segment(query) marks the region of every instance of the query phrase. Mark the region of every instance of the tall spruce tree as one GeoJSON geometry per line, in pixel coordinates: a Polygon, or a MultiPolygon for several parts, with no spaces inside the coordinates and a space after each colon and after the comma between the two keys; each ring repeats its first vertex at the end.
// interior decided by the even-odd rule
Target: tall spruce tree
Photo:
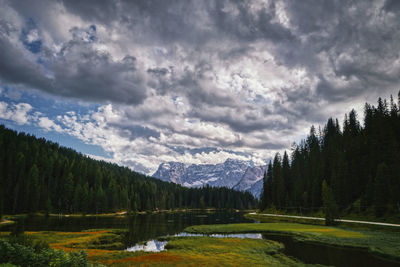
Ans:
{"type": "Polygon", "coordinates": [[[322,185],[322,190],[323,207],[325,215],[325,224],[328,225],[334,225],[339,213],[337,205],[335,201],[333,192],[326,182],[326,180],[323,180],[322,185]]]}

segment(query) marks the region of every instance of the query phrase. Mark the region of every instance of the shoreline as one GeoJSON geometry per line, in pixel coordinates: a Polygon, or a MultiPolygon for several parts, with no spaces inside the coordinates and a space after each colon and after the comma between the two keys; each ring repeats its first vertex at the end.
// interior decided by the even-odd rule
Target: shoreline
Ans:
{"type": "Polygon", "coordinates": [[[231,209],[233,210],[222,209],[208,208],[206,209],[185,209],[163,210],[147,211],[129,212],[125,210],[116,212],[108,213],[90,213],[86,214],[82,213],[51,213],[47,215],[43,212],[39,212],[31,214],[25,213],[27,214],[16,214],[12,215],[8,214],[3,216],[3,220],[0,224],[0,227],[4,225],[15,223],[15,220],[22,218],[26,218],[31,216],[44,217],[48,216],[49,217],[74,217],[78,218],[82,217],[123,217],[133,215],[155,214],[166,213],[173,213],[196,212],[202,212],[209,213],[221,211],[227,211],[247,213],[256,211],[254,210],[239,210],[231,209]]]}

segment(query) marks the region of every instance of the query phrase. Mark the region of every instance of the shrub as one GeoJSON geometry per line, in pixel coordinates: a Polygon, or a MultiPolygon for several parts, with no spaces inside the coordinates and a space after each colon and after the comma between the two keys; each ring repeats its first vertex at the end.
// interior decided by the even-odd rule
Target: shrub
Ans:
{"type": "Polygon", "coordinates": [[[67,253],[62,250],[54,250],[50,248],[42,243],[31,246],[26,246],[16,242],[12,243],[4,240],[0,240],[0,264],[7,263],[24,267],[25,266],[35,266],[42,267],[40,266],[71,267],[81,267],[92,266],[87,260],[87,255],[84,251],[67,253]]]}

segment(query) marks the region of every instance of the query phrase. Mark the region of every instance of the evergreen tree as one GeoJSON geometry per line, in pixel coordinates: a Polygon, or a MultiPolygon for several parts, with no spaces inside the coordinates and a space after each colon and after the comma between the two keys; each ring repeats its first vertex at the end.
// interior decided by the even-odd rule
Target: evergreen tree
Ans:
{"type": "Polygon", "coordinates": [[[37,210],[39,201],[40,194],[39,185],[39,171],[36,165],[37,164],[33,164],[29,172],[28,179],[29,194],[28,195],[28,210],[29,212],[33,212],[37,210]]]}
{"type": "Polygon", "coordinates": [[[383,216],[386,210],[388,201],[388,196],[390,196],[390,186],[389,181],[388,168],[386,164],[382,163],[378,166],[375,180],[374,191],[374,198],[375,213],[376,217],[379,217],[383,216]]]}
{"type": "Polygon", "coordinates": [[[266,197],[267,191],[267,176],[266,172],[264,172],[263,181],[263,187],[260,198],[260,205],[259,209],[262,211],[266,209],[267,205],[267,195],[266,197]]]}
{"type": "Polygon", "coordinates": [[[325,224],[328,225],[333,225],[335,224],[335,220],[338,216],[338,208],[336,203],[334,197],[333,193],[331,189],[327,184],[326,180],[323,180],[322,185],[322,196],[324,209],[325,217],[325,224]]]}

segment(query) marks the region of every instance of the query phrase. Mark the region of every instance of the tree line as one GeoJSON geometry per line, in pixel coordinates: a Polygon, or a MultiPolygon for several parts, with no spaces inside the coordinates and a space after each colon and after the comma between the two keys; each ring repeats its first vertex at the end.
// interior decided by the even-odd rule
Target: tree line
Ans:
{"type": "Polygon", "coordinates": [[[268,165],[263,182],[263,190],[260,203],[260,209],[273,208],[290,211],[305,212],[319,211],[322,207],[331,207],[329,212],[354,212],[371,213],[377,217],[400,212],[400,91],[397,105],[391,96],[389,101],[379,98],[376,106],[366,103],[364,109],[363,126],[360,122],[354,109],[345,115],[343,123],[341,128],[337,119],[330,118],[324,127],[318,130],[312,125],[309,135],[298,144],[293,145],[290,158],[286,150],[282,156],[278,153],[268,165]]]}
{"type": "Polygon", "coordinates": [[[38,211],[64,213],[94,213],[109,212],[121,210],[138,211],[145,211],[184,208],[203,208],[210,207],[219,208],[246,209],[253,208],[257,205],[256,200],[250,193],[236,191],[226,188],[205,187],[201,188],[186,188],[176,184],[164,182],[133,171],[128,168],[105,162],[92,159],[71,149],[60,146],[56,143],[24,133],[18,133],[0,125],[0,214],[30,213],[38,211]]]}

